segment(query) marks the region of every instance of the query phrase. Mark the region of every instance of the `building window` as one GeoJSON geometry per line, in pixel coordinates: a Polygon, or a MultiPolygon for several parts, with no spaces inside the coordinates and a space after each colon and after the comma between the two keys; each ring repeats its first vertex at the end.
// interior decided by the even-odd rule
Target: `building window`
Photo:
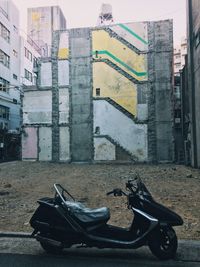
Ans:
{"type": "Polygon", "coordinates": [[[18,55],[17,51],[13,49],[13,54],[16,58],[18,55]]]}
{"type": "Polygon", "coordinates": [[[28,59],[32,62],[33,56],[32,58],[32,54],[25,46],[25,57],[28,59]]]}
{"type": "Polygon", "coordinates": [[[99,135],[100,133],[100,127],[98,126],[96,127],[95,128],[95,134],[99,135]]]}
{"type": "Polygon", "coordinates": [[[0,77],[0,91],[8,92],[9,88],[9,84],[11,84],[6,80],[0,77]]]}
{"type": "Polygon", "coordinates": [[[100,88],[96,88],[96,96],[100,96],[100,88]]]}
{"type": "Polygon", "coordinates": [[[33,80],[32,73],[30,72],[26,69],[25,70],[25,78],[30,81],[32,82],[33,80]]]}
{"type": "Polygon", "coordinates": [[[13,24],[13,29],[15,33],[18,33],[18,28],[14,25],[13,24]]]}
{"type": "Polygon", "coordinates": [[[37,68],[38,66],[38,59],[35,57],[33,57],[33,68],[37,68]]]}
{"type": "Polygon", "coordinates": [[[198,46],[200,43],[200,29],[195,36],[195,47],[199,47],[198,46]]]}
{"type": "Polygon", "coordinates": [[[0,49],[0,63],[7,67],[8,69],[10,66],[10,57],[0,49]]]}
{"type": "Polygon", "coordinates": [[[17,80],[18,78],[16,74],[13,74],[13,79],[17,80]]]}
{"type": "Polygon", "coordinates": [[[2,118],[8,120],[9,120],[9,108],[4,106],[0,105],[0,118],[2,118]]]}
{"type": "Polygon", "coordinates": [[[10,41],[10,32],[1,22],[0,25],[0,36],[5,39],[9,44],[10,41]]]}

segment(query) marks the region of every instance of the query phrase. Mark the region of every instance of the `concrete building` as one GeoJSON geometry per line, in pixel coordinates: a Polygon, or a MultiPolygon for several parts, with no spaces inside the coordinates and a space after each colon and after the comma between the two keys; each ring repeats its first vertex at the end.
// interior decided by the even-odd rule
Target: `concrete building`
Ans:
{"type": "Polygon", "coordinates": [[[38,88],[32,86],[25,88],[23,103],[23,119],[22,156],[23,160],[65,161],[98,161],[119,160],[143,162],[168,162],[173,160],[174,156],[172,125],[172,83],[173,73],[172,69],[173,57],[173,32],[171,20],[152,22],[139,22],[111,25],[107,27],[73,29],[65,32],[55,31],[53,37],[51,58],[42,58],[38,69],[38,88]]]}
{"type": "Polygon", "coordinates": [[[23,90],[24,86],[36,85],[37,71],[38,58],[41,57],[42,53],[41,50],[34,42],[29,36],[24,37],[20,36],[20,53],[21,57],[20,68],[20,81],[21,87],[23,90]]]}
{"type": "Polygon", "coordinates": [[[182,37],[180,46],[177,46],[174,50],[174,78],[173,99],[173,110],[174,118],[173,123],[174,121],[173,127],[174,131],[174,135],[175,153],[174,158],[175,162],[179,163],[183,163],[184,161],[184,147],[182,134],[181,125],[181,119],[182,121],[181,114],[181,90],[180,85],[181,81],[180,74],[185,65],[185,57],[187,54],[187,38],[183,38],[182,37]]]}
{"type": "Polygon", "coordinates": [[[28,8],[28,34],[32,40],[36,43],[36,45],[40,47],[42,53],[43,54],[41,55],[46,57],[51,55],[52,33],[53,31],[60,30],[66,30],[66,20],[59,6],[51,6],[47,7],[44,7],[28,8]]]}
{"type": "Polygon", "coordinates": [[[9,0],[0,1],[0,160],[4,160],[11,157],[16,155],[16,146],[19,145],[19,134],[21,118],[20,117],[21,104],[20,95],[20,57],[19,22],[19,12],[15,5],[9,0]]]}
{"type": "Polygon", "coordinates": [[[187,77],[183,76],[182,80],[183,106],[184,116],[188,116],[183,118],[184,120],[184,132],[185,140],[185,145],[187,153],[187,158],[190,158],[190,162],[192,166],[200,168],[200,119],[199,121],[200,115],[200,60],[199,62],[200,56],[200,0],[187,0],[187,7],[188,19],[187,23],[188,55],[188,64],[186,69],[184,73],[187,77]],[[186,105],[187,108],[186,113],[184,109],[186,105]],[[185,127],[187,122],[188,126],[185,127]]]}
{"type": "Polygon", "coordinates": [[[181,42],[180,46],[175,47],[174,50],[174,75],[176,76],[180,76],[180,72],[183,68],[185,64],[185,57],[187,54],[187,38],[183,37],[181,40],[181,42]]]}

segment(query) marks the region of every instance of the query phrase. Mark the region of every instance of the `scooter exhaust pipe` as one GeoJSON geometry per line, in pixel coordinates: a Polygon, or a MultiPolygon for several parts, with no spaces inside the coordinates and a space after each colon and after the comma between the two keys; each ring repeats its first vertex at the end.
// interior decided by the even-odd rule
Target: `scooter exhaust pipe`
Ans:
{"type": "Polygon", "coordinates": [[[39,235],[36,235],[36,240],[40,242],[44,242],[44,243],[52,245],[56,247],[62,247],[62,243],[59,241],[52,239],[47,238],[39,235]]]}

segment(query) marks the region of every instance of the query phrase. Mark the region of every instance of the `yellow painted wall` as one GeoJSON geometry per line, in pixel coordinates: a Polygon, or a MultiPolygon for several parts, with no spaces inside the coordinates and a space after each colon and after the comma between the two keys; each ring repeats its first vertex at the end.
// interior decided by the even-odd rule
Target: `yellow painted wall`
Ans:
{"type": "Polygon", "coordinates": [[[59,59],[68,59],[69,57],[69,40],[68,31],[64,31],[66,32],[61,32],[60,35],[59,45],[58,56],[59,59]]]}
{"type": "Polygon", "coordinates": [[[69,49],[67,48],[60,48],[58,52],[58,58],[61,59],[68,59],[69,53],[69,49]]]}
{"type": "Polygon", "coordinates": [[[100,97],[109,97],[112,99],[125,109],[131,113],[131,114],[136,115],[137,97],[137,90],[136,85],[115,70],[113,68],[102,62],[95,62],[97,63],[93,63],[93,94],[95,98],[96,96],[96,88],[100,88],[100,97]]]}
{"type": "MultiPolygon", "coordinates": [[[[92,35],[93,45],[93,51],[99,51],[106,50],[113,54],[114,56],[139,73],[147,73],[147,60],[146,55],[143,54],[139,55],[132,50],[126,46],[121,42],[115,38],[110,37],[110,35],[104,30],[95,30],[97,31],[93,31],[92,35]]],[[[101,56],[99,53],[99,58],[107,58],[117,65],[133,77],[140,81],[147,80],[147,75],[138,76],[115,60],[113,60],[110,56],[102,54],[101,56]]],[[[95,60],[95,55],[93,57],[95,60]]]]}

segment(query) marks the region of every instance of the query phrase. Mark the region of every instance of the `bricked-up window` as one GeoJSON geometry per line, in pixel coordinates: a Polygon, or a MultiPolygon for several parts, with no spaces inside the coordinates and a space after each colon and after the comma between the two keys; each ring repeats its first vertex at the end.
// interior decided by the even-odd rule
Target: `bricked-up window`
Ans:
{"type": "Polygon", "coordinates": [[[10,66],[10,57],[0,49],[0,63],[7,67],[8,69],[10,66]]]}
{"type": "Polygon", "coordinates": [[[2,118],[8,120],[9,120],[9,108],[4,106],[0,105],[0,118],[2,118]]]}
{"type": "Polygon", "coordinates": [[[24,69],[25,73],[25,78],[30,81],[32,82],[33,80],[32,73],[30,72],[26,69],[24,69]]]}
{"type": "Polygon", "coordinates": [[[0,91],[8,92],[9,88],[9,83],[10,85],[9,81],[6,80],[0,77],[0,91]]]}
{"type": "Polygon", "coordinates": [[[96,96],[100,96],[100,88],[96,88],[96,96]]]}
{"type": "Polygon", "coordinates": [[[0,36],[4,39],[9,43],[10,41],[10,32],[1,22],[0,25],[0,36]]]}
{"type": "Polygon", "coordinates": [[[31,61],[32,63],[33,58],[32,54],[25,46],[24,49],[25,57],[31,61]]]}

